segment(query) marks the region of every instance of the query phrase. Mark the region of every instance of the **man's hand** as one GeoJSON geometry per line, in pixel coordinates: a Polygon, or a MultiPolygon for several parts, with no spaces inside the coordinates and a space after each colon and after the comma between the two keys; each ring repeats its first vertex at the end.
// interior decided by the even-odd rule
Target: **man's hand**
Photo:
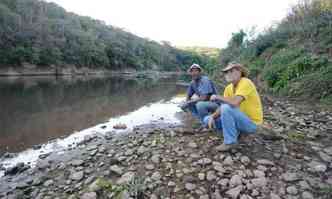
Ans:
{"type": "Polygon", "coordinates": [[[214,126],[214,119],[211,115],[211,117],[209,117],[208,126],[209,129],[212,129],[214,126]]]}
{"type": "Polygon", "coordinates": [[[218,95],[211,95],[210,100],[211,101],[223,100],[222,99],[222,97],[218,95]]]}

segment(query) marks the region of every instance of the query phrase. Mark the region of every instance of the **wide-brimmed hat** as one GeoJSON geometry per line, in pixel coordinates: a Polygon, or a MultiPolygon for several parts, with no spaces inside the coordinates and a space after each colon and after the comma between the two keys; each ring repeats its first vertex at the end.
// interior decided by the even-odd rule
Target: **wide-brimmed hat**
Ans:
{"type": "Polygon", "coordinates": [[[199,65],[194,63],[194,64],[191,65],[187,71],[188,72],[190,72],[194,69],[199,69],[201,73],[203,71],[202,67],[199,65]]]}
{"type": "Polygon", "coordinates": [[[249,73],[249,70],[241,64],[237,63],[231,63],[227,65],[222,71],[222,72],[226,72],[234,68],[235,68],[241,71],[243,77],[248,77],[249,73]]]}

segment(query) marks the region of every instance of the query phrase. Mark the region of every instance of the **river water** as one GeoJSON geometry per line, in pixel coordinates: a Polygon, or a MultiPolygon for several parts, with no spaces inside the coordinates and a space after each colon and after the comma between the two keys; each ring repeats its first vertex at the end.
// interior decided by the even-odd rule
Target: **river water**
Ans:
{"type": "Polygon", "coordinates": [[[31,162],[41,154],[50,152],[60,148],[64,148],[88,135],[93,133],[118,132],[131,130],[134,126],[156,122],[179,123],[176,113],[180,111],[177,104],[183,100],[186,87],[176,84],[180,77],[157,78],[146,78],[112,77],[35,77],[5,78],[0,78],[0,91],[1,95],[0,102],[0,154],[7,152],[19,153],[13,158],[2,162],[5,168],[18,162],[31,162]],[[114,130],[113,126],[118,123],[124,123],[129,127],[125,130],[114,130]],[[31,149],[38,144],[40,149],[31,149]]]}

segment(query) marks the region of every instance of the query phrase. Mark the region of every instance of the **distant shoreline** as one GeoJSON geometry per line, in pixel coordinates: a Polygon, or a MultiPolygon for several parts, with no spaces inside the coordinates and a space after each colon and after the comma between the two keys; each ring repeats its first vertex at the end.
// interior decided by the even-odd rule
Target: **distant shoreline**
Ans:
{"type": "Polygon", "coordinates": [[[79,69],[75,68],[64,68],[57,70],[56,70],[52,68],[41,69],[33,68],[35,69],[17,68],[8,68],[6,69],[0,69],[0,77],[9,77],[32,76],[78,76],[101,75],[118,75],[116,74],[123,75],[135,76],[144,75],[156,75],[154,74],[163,75],[178,75],[185,74],[185,72],[181,71],[158,71],[154,70],[144,71],[138,71],[130,69],[128,70],[93,70],[86,68],[79,69]]]}

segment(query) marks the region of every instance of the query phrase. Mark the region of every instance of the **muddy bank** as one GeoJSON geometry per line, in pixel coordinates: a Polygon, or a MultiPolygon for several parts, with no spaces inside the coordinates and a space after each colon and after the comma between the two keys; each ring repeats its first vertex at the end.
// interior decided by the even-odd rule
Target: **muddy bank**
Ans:
{"type": "Polygon", "coordinates": [[[252,137],[248,137],[241,141],[238,147],[229,152],[220,152],[218,148],[222,143],[222,137],[214,132],[202,133],[193,133],[192,126],[197,125],[191,121],[187,121],[182,126],[163,123],[136,127],[129,134],[118,136],[111,133],[103,135],[95,135],[86,137],[78,146],[68,149],[62,154],[53,154],[41,157],[35,168],[20,164],[13,168],[5,170],[7,175],[0,179],[0,192],[2,198],[114,198],[117,194],[121,198],[217,198],[238,198],[242,199],[259,198],[276,199],[280,198],[319,199],[328,199],[332,197],[332,145],[330,141],[332,137],[332,116],[331,112],[300,109],[285,101],[265,101],[265,111],[266,127],[260,128],[258,133],[252,137]]]}
{"type": "Polygon", "coordinates": [[[90,69],[86,67],[82,67],[78,68],[74,66],[63,66],[39,67],[32,65],[27,65],[22,67],[9,67],[0,69],[0,76],[8,77],[31,76],[83,76],[92,75],[96,76],[97,75],[101,76],[108,75],[125,75],[130,77],[134,77],[139,76],[137,77],[153,76],[157,75],[161,76],[180,75],[184,74],[184,72],[178,72],[156,71],[149,70],[147,71],[139,71],[132,69],[111,70],[103,69],[90,69]]]}

